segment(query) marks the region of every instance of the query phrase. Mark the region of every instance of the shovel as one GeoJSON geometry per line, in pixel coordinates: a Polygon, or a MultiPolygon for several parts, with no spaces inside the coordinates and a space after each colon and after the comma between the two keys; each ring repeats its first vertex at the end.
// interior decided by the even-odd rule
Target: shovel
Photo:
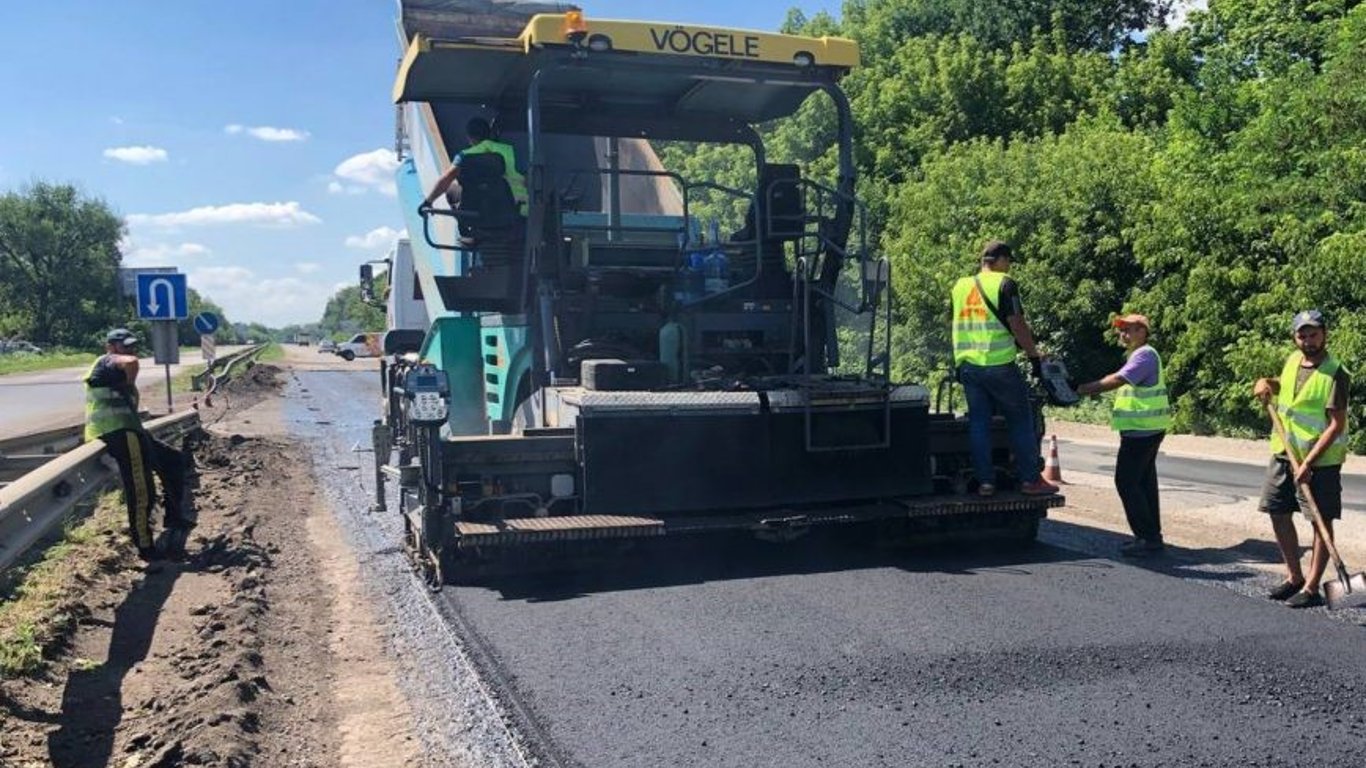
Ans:
{"type": "MultiPolygon", "coordinates": [[[[1322,584],[1327,604],[1330,609],[1338,609],[1354,607],[1366,607],[1366,573],[1350,574],[1338,552],[1332,538],[1328,533],[1308,483],[1299,485],[1304,494],[1317,535],[1325,542],[1338,577],[1337,581],[1329,581],[1322,584]]],[[[1267,402],[1266,407],[1276,431],[1286,449],[1286,454],[1293,472],[1297,475],[1301,462],[1294,445],[1288,438],[1282,422],[1273,405],[1267,402]]]]}

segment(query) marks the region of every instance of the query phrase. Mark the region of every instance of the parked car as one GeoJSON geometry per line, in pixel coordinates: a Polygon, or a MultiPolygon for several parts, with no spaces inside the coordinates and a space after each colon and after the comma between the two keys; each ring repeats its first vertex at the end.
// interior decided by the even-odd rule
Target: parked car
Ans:
{"type": "Polygon", "coordinates": [[[25,340],[0,340],[0,354],[24,353],[27,354],[41,354],[43,349],[25,340]]]}
{"type": "Polygon", "coordinates": [[[337,349],[337,344],[330,339],[323,339],[317,346],[317,353],[335,353],[337,349]]]}

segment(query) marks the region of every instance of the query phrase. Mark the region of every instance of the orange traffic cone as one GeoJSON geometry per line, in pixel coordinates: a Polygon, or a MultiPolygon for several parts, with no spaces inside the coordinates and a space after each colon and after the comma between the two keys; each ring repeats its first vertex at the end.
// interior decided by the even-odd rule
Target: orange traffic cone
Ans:
{"type": "Polygon", "coordinates": [[[1050,447],[1045,462],[1043,471],[1041,475],[1042,479],[1055,485],[1064,485],[1068,483],[1062,479],[1058,447],[1058,442],[1056,434],[1050,436],[1050,447]]]}

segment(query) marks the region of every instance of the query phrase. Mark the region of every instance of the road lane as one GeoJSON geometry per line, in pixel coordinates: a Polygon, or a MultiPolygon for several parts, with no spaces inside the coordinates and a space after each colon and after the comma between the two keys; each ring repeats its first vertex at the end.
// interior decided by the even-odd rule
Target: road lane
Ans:
{"type": "MultiPolygon", "coordinates": [[[[1175,456],[1159,453],[1158,474],[1164,487],[1175,489],[1198,489],[1239,498],[1257,499],[1261,495],[1265,466],[1244,462],[1175,456]]],[[[1059,439],[1060,461],[1065,469],[1101,475],[1114,475],[1115,448],[1105,445],[1059,439]]],[[[1366,474],[1343,473],[1343,508],[1349,513],[1366,514],[1366,474]]]]}
{"type": "MultiPolygon", "coordinates": [[[[1321,611],[1297,612],[1212,585],[1223,581],[1187,569],[1149,570],[1088,554],[1087,531],[1049,522],[1043,534],[1050,543],[1013,557],[956,548],[907,552],[811,538],[788,547],[710,540],[691,546],[644,549],[607,567],[533,578],[496,578],[477,586],[447,587],[436,599],[523,737],[546,765],[617,766],[1011,765],[1264,766],[1309,763],[1340,767],[1366,765],[1366,723],[1356,703],[1366,689],[1366,638],[1359,627],[1329,619],[1321,611]]],[[[370,376],[299,373],[311,413],[328,424],[309,437],[337,460],[362,443],[376,384],[370,376]]],[[[359,465],[338,485],[358,510],[369,502],[359,465]]],[[[396,530],[394,519],[371,516],[374,525],[396,530]]]]}
{"type": "MultiPolygon", "coordinates": [[[[74,423],[82,418],[84,411],[84,390],[83,379],[90,368],[83,366],[0,376],[0,434],[1,438],[27,433],[62,423],[74,423]]],[[[160,404],[164,405],[164,369],[149,357],[140,359],[141,368],[139,378],[145,404],[155,409],[160,404]],[[159,392],[161,399],[149,399],[159,392]]],[[[171,366],[172,377],[188,367],[202,369],[204,361],[200,350],[181,350],[181,364],[171,366]]],[[[221,347],[218,352],[219,357],[244,348],[240,346],[221,347]]]]}

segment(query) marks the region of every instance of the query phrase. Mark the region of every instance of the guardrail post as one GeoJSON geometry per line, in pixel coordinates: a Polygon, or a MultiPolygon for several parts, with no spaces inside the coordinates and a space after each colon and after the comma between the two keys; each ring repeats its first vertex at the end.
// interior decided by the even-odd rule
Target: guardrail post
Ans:
{"type": "Polygon", "coordinates": [[[383,466],[389,461],[391,450],[391,435],[389,427],[380,420],[374,420],[372,430],[372,443],[375,466],[375,500],[371,507],[371,512],[383,512],[387,511],[385,483],[385,476],[382,470],[383,466]]]}

